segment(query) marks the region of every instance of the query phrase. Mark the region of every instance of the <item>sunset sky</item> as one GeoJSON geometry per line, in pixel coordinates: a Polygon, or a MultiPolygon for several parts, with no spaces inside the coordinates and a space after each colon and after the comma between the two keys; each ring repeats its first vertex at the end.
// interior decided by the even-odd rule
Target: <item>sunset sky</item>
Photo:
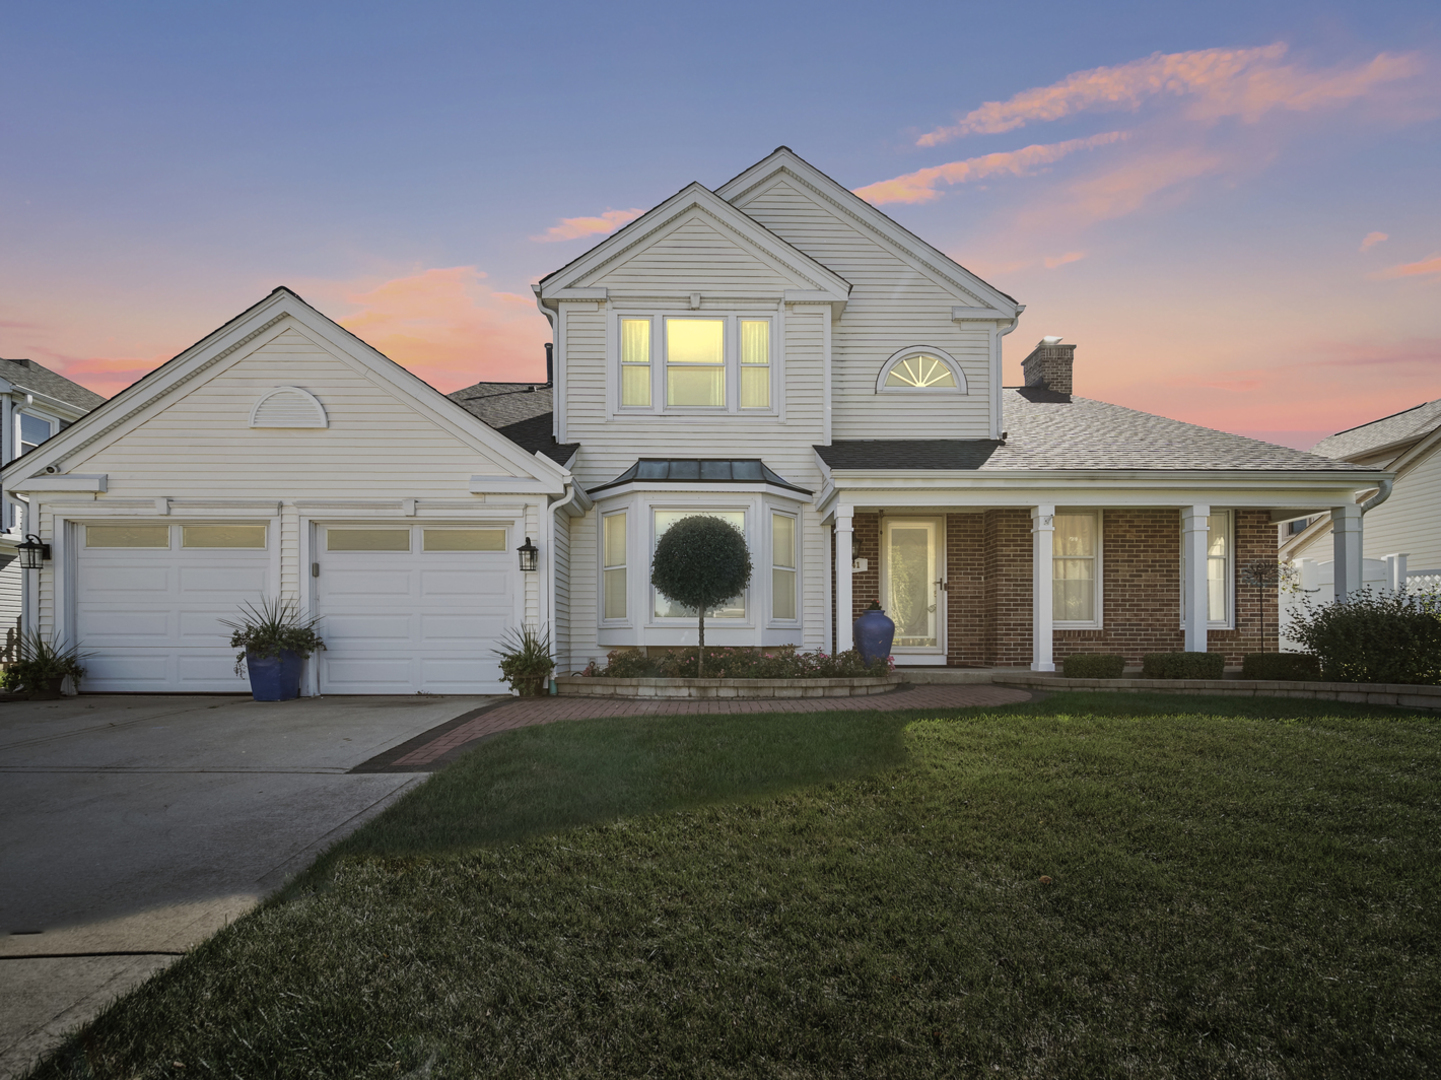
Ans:
{"type": "Polygon", "coordinates": [[[438,388],[541,377],[547,329],[529,285],[693,180],[713,189],[782,143],[1028,307],[1006,343],[1006,382],[1019,383],[1019,361],[1043,334],[1077,343],[1077,393],[1304,448],[1333,432],[1441,396],[1441,4],[1420,3],[1005,4],[758,4],[151,3],[0,6],[0,357],[29,357],[111,395],[283,283],[438,388]]]}

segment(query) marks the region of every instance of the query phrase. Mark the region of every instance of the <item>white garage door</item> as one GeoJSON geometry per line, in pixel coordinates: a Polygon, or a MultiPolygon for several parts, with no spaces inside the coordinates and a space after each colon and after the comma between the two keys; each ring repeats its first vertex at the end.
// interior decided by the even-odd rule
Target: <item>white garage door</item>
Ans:
{"type": "Polygon", "coordinates": [[[77,526],[78,555],[77,635],[88,672],[81,688],[87,691],[180,692],[247,691],[247,679],[233,673],[235,651],[228,644],[231,630],[219,620],[235,618],[243,603],[255,604],[273,595],[271,537],[267,524],[194,525],[137,523],[77,526]]]}
{"type": "Polygon", "coordinates": [[[492,651],[507,628],[519,622],[516,568],[504,528],[416,525],[376,527],[322,527],[317,537],[319,629],[327,645],[318,666],[322,694],[398,693],[508,693],[492,651]]]}

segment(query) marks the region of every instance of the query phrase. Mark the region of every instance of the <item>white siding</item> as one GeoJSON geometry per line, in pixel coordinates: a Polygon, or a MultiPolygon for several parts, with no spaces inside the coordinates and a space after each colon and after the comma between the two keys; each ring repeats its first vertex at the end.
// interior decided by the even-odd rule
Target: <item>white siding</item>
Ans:
{"type": "Polygon", "coordinates": [[[22,570],[17,556],[0,570],[0,649],[4,646],[7,631],[16,627],[22,611],[22,570]]]}
{"type": "Polygon", "coordinates": [[[659,293],[698,291],[708,296],[749,297],[779,295],[786,288],[814,288],[812,284],[777,271],[727,234],[725,228],[701,210],[692,210],[652,241],[613,264],[604,265],[577,283],[586,287],[604,286],[615,295],[627,294],[653,296],[659,293]]]}
{"type": "Polygon", "coordinates": [[[958,296],[893,253],[858,224],[795,183],[782,179],[748,194],[738,208],[851,283],[853,287],[844,314],[832,331],[833,439],[924,438],[989,438],[991,433],[991,325],[951,321],[952,306],[982,306],[982,301],[958,296]],[[969,386],[967,395],[877,395],[875,381],[886,360],[900,349],[926,344],[945,350],[961,364],[969,386]]]}
{"type": "Polygon", "coordinates": [[[1441,569],[1441,448],[1436,448],[1417,464],[1398,477],[1391,498],[1364,516],[1364,555],[1368,558],[1379,558],[1392,553],[1408,553],[1410,569],[1441,569]]]}
{"type": "Polygon", "coordinates": [[[553,646],[560,674],[569,674],[573,669],[570,663],[570,590],[569,586],[570,534],[570,517],[561,512],[555,515],[552,554],[555,622],[550,628],[553,646]]]}

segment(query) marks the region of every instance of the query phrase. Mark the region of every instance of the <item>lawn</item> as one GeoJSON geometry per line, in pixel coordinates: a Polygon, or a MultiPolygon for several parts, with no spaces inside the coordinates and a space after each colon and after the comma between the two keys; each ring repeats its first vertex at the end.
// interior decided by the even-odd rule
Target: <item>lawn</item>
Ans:
{"type": "Polygon", "coordinates": [[[585,721],[521,730],[485,742],[330,853],[287,891],[109,1009],[38,1070],[42,1077],[729,1077],[1108,1076],[1392,1077],[1436,1075],[1440,1053],[1441,721],[1400,712],[1319,702],[1059,693],[1040,703],[951,713],[797,714],[585,721]]]}

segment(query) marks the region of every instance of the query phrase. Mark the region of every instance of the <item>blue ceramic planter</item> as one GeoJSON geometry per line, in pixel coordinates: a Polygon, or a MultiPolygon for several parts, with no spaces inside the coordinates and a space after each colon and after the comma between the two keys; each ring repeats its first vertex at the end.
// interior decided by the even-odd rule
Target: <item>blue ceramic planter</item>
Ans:
{"type": "Polygon", "coordinates": [[[254,699],[258,701],[284,701],[298,697],[300,676],[304,659],[298,654],[284,649],[278,657],[258,657],[247,651],[246,665],[254,699]]]}
{"type": "Polygon", "coordinates": [[[895,630],[895,623],[879,608],[867,611],[855,621],[853,631],[855,644],[867,666],[873,663],[878,659],[883,660],[890,656],[895,630]]]}

